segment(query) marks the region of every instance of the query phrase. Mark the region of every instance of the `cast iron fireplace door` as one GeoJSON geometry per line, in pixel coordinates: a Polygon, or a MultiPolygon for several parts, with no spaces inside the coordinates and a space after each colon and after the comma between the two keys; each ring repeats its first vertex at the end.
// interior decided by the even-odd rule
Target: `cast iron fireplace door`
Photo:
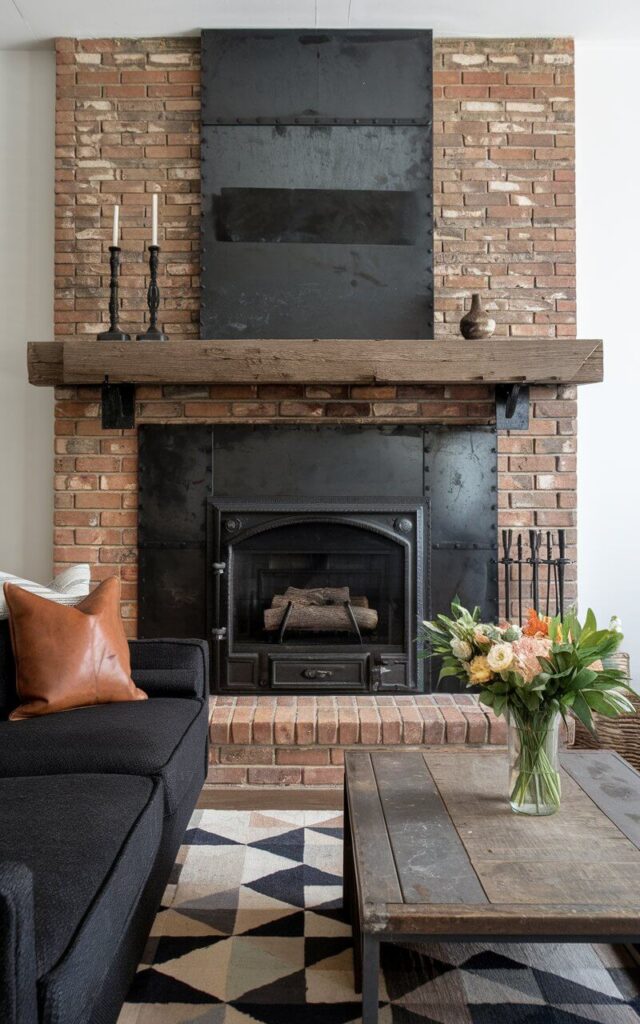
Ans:
{"type": "Polygon", "coordinates": [[[375,499],[319,501],[288,498],[271,501],[210,498],[210,632],[213,639],[218,686],[223,690],[262,689],[291,692],[368,692],[381,689],[411,690],[422,686],[422,663],[416,656],[414,639],[418,621],[424,617],[427,588],[428,500],[419,497],[412,501],[375,499]]]}

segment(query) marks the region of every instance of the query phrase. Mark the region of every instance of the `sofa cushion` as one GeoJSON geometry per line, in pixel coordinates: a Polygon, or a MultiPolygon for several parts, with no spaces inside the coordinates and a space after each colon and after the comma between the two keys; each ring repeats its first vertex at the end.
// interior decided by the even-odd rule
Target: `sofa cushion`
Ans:
{"type": "Polygon", "coordinates": [[[201,639],[161,639],[131,640],[129,644],[133,679],[149,696],[206,697],[208,690],[209,667],[208,662],[208,644],[201,639]]]}
{"type": "Polygon", "coordinates": [[[166,813],[173,813],[194,774],[202,772],[206,745],[207,717],[201,700],[162,698],[136,702],[117,703],[77,709],[18,722],[0,722],[0,777],[82,773],[126,774],[163,778],[166,813]]]}
{"type": "Polygon", "coordinates": [[[33,874],[36,963],[36,974],[40,978],[59,964],[79,929],[86,932],[90,919],[87,914],[95,915],[94,901],[112,888],[108,923],[100,922],[100,962],[104,970],[114,952],[132,906],[143,887],[154,864],[162,829],[162,800],[159,786],[150,779],[121,775],[56,775],[41,777],[0,779],[0,861],[22,862],[33,874]],[[115,875],[123,875],[127,884],[113,888],[115,875]]]}
{"type": "Polygon", "coordinates": [[[4,595],[3,586],[5,582],[13,583],[25,590],[63,605],[72,606],[80,602],[90,592],[90,566],[86,563],[75,565],[70,565],[46,585],[37,583],[5,572],[0,571],[0,620],[8,618],[9,612],[4,595]]]}

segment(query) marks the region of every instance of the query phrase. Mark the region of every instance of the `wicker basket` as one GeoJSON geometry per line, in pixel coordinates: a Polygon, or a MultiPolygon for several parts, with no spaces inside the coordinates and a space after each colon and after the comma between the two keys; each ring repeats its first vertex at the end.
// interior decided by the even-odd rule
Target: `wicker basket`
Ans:
{"type": "MultiPolygon", "coordinates": [[[[575,747],[586,749],[607,749],[616,751],[634,767],[640,771],[640,694],[631,693],[627,695],[636,708],[636,714],[622,715],[616,718],[608,718],[596,712],[593,713],[595,736],[580,722],[576,718],[575,747]]],[[[605,660],[608,666],[623,670],[630,679],[630,660],[628,654],[619,652],[605,660]]]]}

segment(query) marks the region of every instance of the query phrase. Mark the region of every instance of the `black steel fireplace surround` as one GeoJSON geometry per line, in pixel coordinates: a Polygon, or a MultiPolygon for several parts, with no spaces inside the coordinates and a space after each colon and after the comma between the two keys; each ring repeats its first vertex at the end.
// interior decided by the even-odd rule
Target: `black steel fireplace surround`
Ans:
{"type": "Polygon", "coordinates": [[[435,669],[416,657],[414,640],[418,621],[432,612],[446,611],[455,593],[467,604],[480,604],[488,617],[497,616],[496,465],[495,428],[487,427],[397,425],[295,426],[275,425],[142,425],[139,434],[139,634],[143,638],[166,635],[208,637],[212,647],[212,690],[237,693],[275,692],[308,693],[409,692],[432,688],[435,669]]]}

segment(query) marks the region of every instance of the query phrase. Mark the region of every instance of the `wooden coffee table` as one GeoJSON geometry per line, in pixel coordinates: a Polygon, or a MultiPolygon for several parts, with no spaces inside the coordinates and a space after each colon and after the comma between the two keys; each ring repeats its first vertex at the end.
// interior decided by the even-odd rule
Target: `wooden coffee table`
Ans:
{"type": "Polygon", "coordinates": [[[640,775],[619,756],[607,751],[562,753],[562,807],[554,816],[535,818],[513,814],[507,802],[507,760],[505,750],[425,750],[421,752],[353,752],[346,755],[345,796],[344,896],[354,933],[356,991],[362,991],[363,1024],[377,1021],[380,942],[412,941],[571,942],[640,942],[640,775]]]}

